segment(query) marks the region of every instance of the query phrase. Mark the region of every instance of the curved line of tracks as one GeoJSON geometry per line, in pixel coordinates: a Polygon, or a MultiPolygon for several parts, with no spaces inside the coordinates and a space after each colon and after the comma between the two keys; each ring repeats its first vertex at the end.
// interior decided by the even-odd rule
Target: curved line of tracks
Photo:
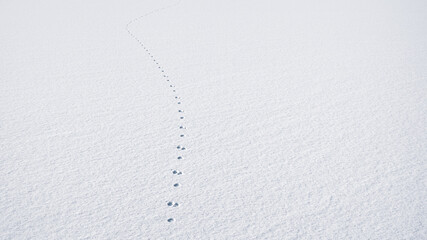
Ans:
{"type": "MultiPolygon", "coordinates": [[[[182,1],[178,1],[170,5],[160,8],[154,10],[131,20],[126,26],[126,29],[130,36],[138,42],[138,43],[145,51],[151,59],[159,71],[165,81],[169,85],[169,89],[174,93],[174,97],[177,104],[181,107],[182,105],[182,101],[176,90],[175,86],[170,79],[161,65],[151,53],[147,47],[130,29],[131,25],[150,15],[155,13],[178,5],[182,1]]],[[[184,137],[186,137],[185,133],[186,129],[185,125],[183,125],[184,115],[184,110],[178,107],[178,113],[179,119],[181,123],[179,127],[179,141],[182,141],[184,137]]],[[[182,160],[183,158],[182,151],[186,151],[186,147],[180,144],[176,147],[178,154],[176,160],[182,160]]],[[[166,207],[178,207],[180,203],[172,201],[168,201],[166,207]]],[[[182,171],[172,169],[171,172],[175,177],[182,175],[182,171]]],[[[181,186],[179,182],[173,184],[173,188],[177,188],[181,186]]],[[[169,222],[173,222],[176,220],[171,217],[166,220],[169,222]]]]}

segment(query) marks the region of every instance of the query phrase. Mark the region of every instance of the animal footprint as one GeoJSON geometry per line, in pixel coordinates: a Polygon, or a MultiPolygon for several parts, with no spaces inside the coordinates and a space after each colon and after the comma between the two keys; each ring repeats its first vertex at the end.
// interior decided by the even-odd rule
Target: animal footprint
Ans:
{"type": "MultiPolygon", "coordinates": [[[[186,150],[186,148],[181,146],[182,145],[178,145],[177,148],[179,150],[186,150]]],[[[178,159],[179,159],[179,158],[178,157],[178,159]]]]}
{"type": "Polygon", "coordinates": [[[172,202],[168,202],[167,205],[173,207],[177,207],[180,205],[178,203],[172,202]]]}
{"type": "Polygon", "coordinates": [[[172,173],[178,175],[182,175],[182,172],[181,171],[173,170],[172,173]]]}

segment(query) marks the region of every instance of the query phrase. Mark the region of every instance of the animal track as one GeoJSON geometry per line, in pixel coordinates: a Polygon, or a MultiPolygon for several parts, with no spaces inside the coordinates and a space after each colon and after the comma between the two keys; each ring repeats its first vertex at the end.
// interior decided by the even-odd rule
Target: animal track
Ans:
{"type": "MultiPolygon", "coordinates": [[[[161,75],[165,78],[169,86],[175,94],[175,86],[166,73],[166,72],[154,56],[138,37],[130,30],[130,26],[134,23],[140,20],[145,17],[154,13],[171,7],[176,5],[180,3],[180,0],[175,2],[175,3],[165,7],[154,10],[131,20],[126,26],[126,29],[129,35],[144,49],[146,53],[152,60],[160,71],[161,75]]],[[[171,207],[178,207],[179,205],[178,203],[170,201],[166,204],[171,207]]],[[[173,175],[182,175],[182,172],[177,170],[172,170],[173,175]]],[[[177,149],[180,150],[185,150],[186,148],[178,144],[177,149]]],[[[173,218],[168,218],[167,221],[169,222],[173,222],[176,220],[173,218]]],[[[173,185],[175,188],[180,186],[180,183],[176,183],[173,185]]],[[[182,156],[178,156],[177,159],[182,161],[183,157],[182,156]]],[[[182,124],[179,129],[186,129],[182,124]]],[[[175,95],[175,99],[181,99],[181,98],[175,95]]],[[[178,113],[182,113],[185,111],[179,110],[178,113]]],[[[181,139],[185,134],[180,134],[181,139]]],[[[180,119],[184,119],[184,117],[180,115],[180,119]]],[[[181,100],[176,103],[181,104],[181,100]]]]}

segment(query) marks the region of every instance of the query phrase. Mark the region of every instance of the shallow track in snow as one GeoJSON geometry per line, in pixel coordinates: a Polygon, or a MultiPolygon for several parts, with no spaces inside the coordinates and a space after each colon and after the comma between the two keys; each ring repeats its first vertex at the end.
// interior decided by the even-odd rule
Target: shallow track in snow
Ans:
{"type": "MultiPolygon", "coordinates": [[[[182,139],[186,137],[186,131],[187,129],[184,123],[184,111],[182,108],[182,100],[176,89],[176,87],[162,66],[157,60],[140,38],[135,35],[130,28],[132,25],[140,21],[146,17],[155,13],[161,11],[171,8],[179,4],[182,1],[177,1],[170,5],[156,9],[152,11],[140,16],[133,19],[126,25],[126,29],[129,35],[138,42],[138,43],[144,50],[151,59],[157,69],[158,69],[164,80],[167,84],[168,90],[171,90],[174,94],[174,99],[178,107],[177,115],[178,115],[180,123],[179,128],[180,132],[177,141],[178,143],[176,148],[178,152],[176,157],[176,161],[182,161],[184,158],[182,154],[187,148],[181,144],[182,139]]],[[[178,181],[182,174],[182,171],[176,169],[172,169],[171,173],[176,180],[173,186],[174,189],[182,186],[178,181]]],[[[176,208],[181,205],[176,201],[167,201],[166,207],[176,208]]],[[[174,219],[172,215],[167,217],[167,222],[175,222],[175,217],[174,219]]]]}

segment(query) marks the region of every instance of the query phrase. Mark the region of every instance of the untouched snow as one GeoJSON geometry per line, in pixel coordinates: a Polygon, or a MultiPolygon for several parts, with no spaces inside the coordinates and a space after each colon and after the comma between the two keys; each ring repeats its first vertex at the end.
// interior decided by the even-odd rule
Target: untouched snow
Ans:
{"type": "Polygon", "coordinates": [[[93,1],[16,0],[0,2],[0,239],[427,239],[427,233],[427,96],[427,2],[422,0],[287,1],[224,1],[163,0],[93,1]]]}

